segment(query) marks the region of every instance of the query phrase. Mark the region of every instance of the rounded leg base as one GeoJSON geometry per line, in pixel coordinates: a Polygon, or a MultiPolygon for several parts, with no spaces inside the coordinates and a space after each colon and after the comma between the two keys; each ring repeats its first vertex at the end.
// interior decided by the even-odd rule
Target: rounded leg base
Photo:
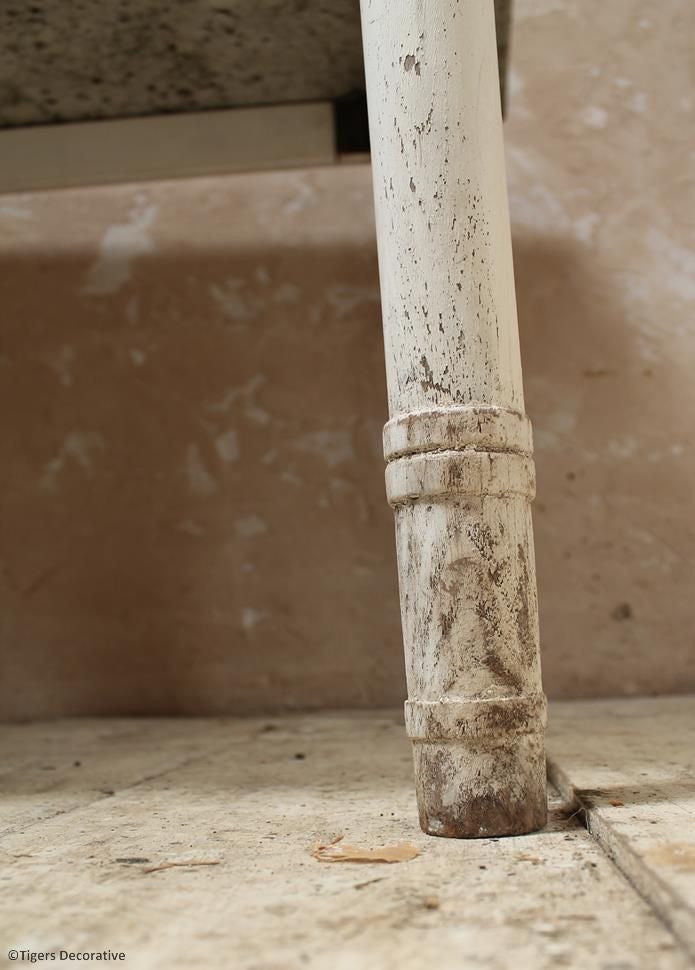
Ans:
{"type": "Polygon", "coordinates": [[[414,753],[417,797],[421,829],[429,835],[453,838],[485,838],[526,834],[542,828],[547,821],[546,768],[542,733],[467,742],[439,740],[431,742],[414,740],[414,753]]]}

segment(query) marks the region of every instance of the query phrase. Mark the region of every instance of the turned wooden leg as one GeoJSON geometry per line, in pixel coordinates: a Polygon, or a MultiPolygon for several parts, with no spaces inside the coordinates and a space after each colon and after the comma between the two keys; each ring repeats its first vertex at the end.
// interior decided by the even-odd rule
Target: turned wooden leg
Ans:
{"type": "Polygon", "coordinates": [[[413,743],[421,828],[433,835],[468,837],[520,834],[544,826],[546,819],[544,736],[546,709],[540,674],[536,587],[530,503],[534,493],[531,431],[524,409],[506,189],[492,0],[361,0],[390,416],[384,432],[387,492],[395,513],[402,619],[409,699],[406,704],[406,726],[413,743]]]}

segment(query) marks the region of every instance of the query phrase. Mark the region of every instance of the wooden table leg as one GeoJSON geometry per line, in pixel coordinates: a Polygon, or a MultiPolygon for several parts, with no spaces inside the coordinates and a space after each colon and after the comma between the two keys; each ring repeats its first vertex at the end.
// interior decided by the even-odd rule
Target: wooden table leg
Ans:
{"type": "Polygon", "coordinates": [[[423,830],[436,836],[475,837],[525,833],[543,826],[546,820],[544,737],[546,703],[541,687],[535,571],[530,504],[534,491],[531,432],[524,410],[506,188],[492,0],[361,0],[390,414],[384,433],[388,498],[395,510],[402,618],[409,697],[405,722],[413,742],[420,819],[423,830]]]}

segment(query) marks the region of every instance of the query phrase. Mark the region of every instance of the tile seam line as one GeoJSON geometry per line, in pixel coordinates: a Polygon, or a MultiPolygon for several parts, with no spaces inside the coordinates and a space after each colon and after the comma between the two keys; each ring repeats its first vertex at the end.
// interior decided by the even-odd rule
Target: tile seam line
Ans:
{"type": "Polygon", "coordinates": [[[192,755],[159,771],[141,777],[136,781],[128,783],[114,790],[114,795],[107,795],[101,794],[90,800],[70,807],[62,811],[56,811],[46,817],[31,822],[24,826],[11,827],[0,831],[0,848],[2,848],[2,840],[15,835],[23,835],[35,827],[51,821],[59,817],[71,815],[82,810],[87,810],[105,801],[173,772],[178,771],[191,765],[204,760],[212,753],[218,753],[226,746],[222,744],[219,749],[209,748],[199,755],[192,755]]]}
{"type": "MultiPolygon", "coordinates": [[[[690,959],[695,961],[695,924],[689,932],[683,931],[662,901],[665,896],[670,900],[674,912],[685,911],[681,900],[659,877],[651,872],[629,844],[624,837],[612,831],[609,823],[602,819],[596,810],[583,799],[567,774],[555,759],[548,755],[547,762],[547,778],[569,804],[577,807],[576,813],[582,825],[604,854],[622,875],[631,888],[651,909],[673,937],[679,947],[690,959]]],[[[683,922],[693,923],[692,917],[683,922]]]]}

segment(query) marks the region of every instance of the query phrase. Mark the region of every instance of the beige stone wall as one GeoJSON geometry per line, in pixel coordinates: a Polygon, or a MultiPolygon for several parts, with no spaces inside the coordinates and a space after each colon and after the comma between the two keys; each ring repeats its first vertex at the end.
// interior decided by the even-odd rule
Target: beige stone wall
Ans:
{"type": "Polygon", "coordinates": [[[553,693],[581,695],[682,690],[695,687],[695,636],[692,623],[695,582],[695,462],[692,419],[695,407],[695,170],[693,166],[695,67],[695,6],[687,0],[670,0],[657,6],[644,1],[518,0],[508,128],[508,163],[527,405],[534,424],[539,484],[535,515],[547,687],[553,693]]]}
{"type": "MultiPolygon", "coordinates": [[[[270,707],[380,705],[400,702],[404,695],[391,514],[384,500],[380,432],[386,411],[369,168],[351,167],[0,198],[1,375],[0,496],[0,715],[10,717],[79,713],[241,712],[270,707]]],[[[535,425],[539,485],[535,513],[545,683],[553,697],[695,689],[695,636],[692,631],[695,531],[691,416],[695,407],[692,113],[694,8],[687,0],[670,0],[657,10],[645,0],[518,0],[506,134],[527,409],[535,425]]]]}

